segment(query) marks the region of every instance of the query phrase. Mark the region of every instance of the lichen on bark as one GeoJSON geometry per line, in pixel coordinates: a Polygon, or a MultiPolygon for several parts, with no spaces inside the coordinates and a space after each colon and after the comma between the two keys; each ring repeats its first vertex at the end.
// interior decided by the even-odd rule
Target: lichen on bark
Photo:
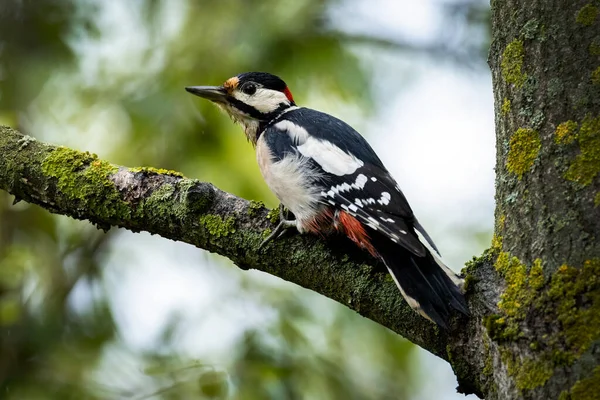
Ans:
{"type": "Polygon", "coordinates": [[[541,143],[538,132],[532,129],[523,128],[519,128],[512,136],[510,140],[508,156],[507,155],[506,167],[508,171],[516,175],[520,180],[524,174],[530,170],[533,166],[541,147],[541,143]]]}
{"type": "Polygon", "coordinates": [[[600,171],[600,114],[596,118],[589,114],[582,121],[576,137],[579,144],[580,152],[572,162],[565,175],[566,179],[579,183],[584,186],[589,185],[600,171]]]}
{"type": "Polygon", "coordinates": [[[598,13],[598,7],[591,3],[584,5],[577,13],[576,18],[577,23],[587,27],[593,25],[596,20],[598,13]]]}
{"type": "Polygon", "coordinates": [[[502,55],[501,67],[503,76],[506,82],[513,84],[518,88],[522,87],[527,77],[527,75],[522,71],[524,56],[524,51],[523,40],[516,39],[507,45],[502,55]]]}
{"type": "Polygon", "coordinates": [[[43,160],[42,171],[50,177],[55,178],[57,187],[65,196],[68,201],[72,201],[74,207],[93,210],[100,218],[120,220],[127,218],[130,212],[128,205],[123,201],[119,192],[113,182],[109,179],[111,175],[117,172],[118,168],[105,161],[98,159],[97,155],[86,152],[80,152],[64,147],[57,147],[43,160]]]}
{"type": "Polygon", "coordinates": [[[502,115],[507,115],[511,110],[511,102],[508,98],[504,98],[503,105],[502,103],[501,111],[502,115]]]}
{"type": "Polygon", "coordinates": [[[600,66],[598,66],[591,74],[591,78],[592,84],[596,85],[600,85],[600,66]]]}
{"type": "Polygon", "coordinates": [[[600,393],[600,366],[595,368],[590,376],[576,382],[568,392],[564,391],[559,399],[560,400],[597,400],[600,393]]]}
{"type": "Polygon", "coordinates": [[[578,125],[576,122],[569,120],[558,125],[555,131],[555,142],[559,144],[569,144],[577,139],[577,131],[578,125]]]}
{"type": "Polygon", "coordinates": [[[225,237],[231,234],[236,232],[235,225],[235,219],[232,217],[228,217],[224,219],[218,215],[208,214],[200,217],[200,221],[201,225],[205,227],[208,231],[211,236],[218,238],[225,237]]]}
{"type": "Polygon", "coordinates": [[[556,367],[571,365],[581,357],[600,336],[600,259],[587,260],[582,267],[577,268],[564,265],[548,279],[544,275],[541,260],[537,259],[530,268],[517,258],[506,252],[500,252],[495,263],[496,270],[505,278],[506,286],[498,306],[502,314],[486,316],[485,325],[490,338],[498,343],[501,349],[502,359],[515,381],[516,387],[521,390],[531,390],[543,385],[551,378],[556,367]],[[542,335],[536,335],[527,327],[532,315],[543,315],[545,323],[554,326],[542,335]],[[519,341],[530,342],[528,355],[514,353],[513,344],[519,341]]]}

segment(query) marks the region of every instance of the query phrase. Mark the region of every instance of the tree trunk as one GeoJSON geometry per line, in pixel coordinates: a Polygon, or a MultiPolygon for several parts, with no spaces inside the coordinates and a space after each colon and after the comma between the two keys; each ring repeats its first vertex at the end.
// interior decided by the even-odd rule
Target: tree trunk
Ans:
{"type": "MultiPolygon", "coordinates": [[[[496,227],[492,249],[484,266],[502,282],[501,291],[487,290],[497,304],[493,312],[484,316],[482,321],[488,333],[483,335],[480,345],[487,357],[482,372],[491,378],[483,387],[488,399],[600,399],[600,189],[600,34],[599,1],[554,1],[492,0],[492,24],[493,40],[489,61],[492,72],[495,102],[497,147],[496,180],[496,227]]],[[[490,280],[480,285],[490,286],[490,280]]]]}
{"type": "Polygon", "coordinates": [[[259,250],[264,231],[273,227],[272,217],[258,204],[244,201],[204,183],[182,178],[177,173],[145,168],[130,169],[114,166],[88,153],[43,144],[8,128],[0,126],[0,188],[54,212],[89,220],[104,228],[115,225],[136,231],[143,230],[190,243],[228,257],[241,267],[260,269],[330,297],[398,333],[449,362],[457,375],[460,391],[492,399],[600,399],[600,236],[600,76],[600,0],[574,2],[509,0],[492,2],[493,44],[489,54],[494,84],[497,141],[496,226],[492,247],[466,267],[465,290],[472,316],[466,320],[453,322],[449,331],[442,331],[412,311],[374,260],[342,243],[298,235],[259,250]]]}

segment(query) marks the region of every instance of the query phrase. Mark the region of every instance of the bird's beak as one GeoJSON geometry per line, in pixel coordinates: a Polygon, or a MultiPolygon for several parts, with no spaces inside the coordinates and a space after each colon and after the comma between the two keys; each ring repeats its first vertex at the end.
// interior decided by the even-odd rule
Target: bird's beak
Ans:
{"type": "Polygon", "coordinates": [[[218,102],[222,103],[226,102],[227,91],[223,87],[219,86],[189,86],[184,89],[189,92],[200,97],[210,100],[214,102],[218,102]]]}

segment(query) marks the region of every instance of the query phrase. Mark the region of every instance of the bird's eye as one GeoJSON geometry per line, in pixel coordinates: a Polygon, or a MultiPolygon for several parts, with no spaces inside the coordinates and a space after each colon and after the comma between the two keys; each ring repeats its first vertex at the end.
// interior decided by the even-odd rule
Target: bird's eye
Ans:
{"type": "Polygon", "coordinates": [[[242,90],[245,94],[252,95],[256,92],[257,88],[255,84],[251,83],[247,84],[242,87],[242,90]]]}

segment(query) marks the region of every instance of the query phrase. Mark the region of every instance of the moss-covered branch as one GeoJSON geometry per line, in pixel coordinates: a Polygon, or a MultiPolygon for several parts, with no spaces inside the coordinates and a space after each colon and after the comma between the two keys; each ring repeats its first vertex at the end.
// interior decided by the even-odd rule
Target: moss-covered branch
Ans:
{"type": "Polygon", "coordinates": [[[410,309],[404,301],[392,280],[380,265],[342,239],[335,239],[327,243],[314,236],[296,234],[272,242],[260,251],[259,245],[276,221],[262,204],[241,199],[218,189],[211,184],[185,178],[179,173],[148,168],[129,168],[116,166],[99,159],[96,155],[46,144],[24,135],[8,127],[0,126],[0,188],[14,195],[16,199],[36,204],[53,212],[92,222],[102,229],[118,226],[137,232],[146,231],[170,239],[185,242],[229,258],[242,269],[258,269],[317,292],[349,307],[364,316],[396,332],[436,355],[448,360],[456,341],[410,309]]]}

